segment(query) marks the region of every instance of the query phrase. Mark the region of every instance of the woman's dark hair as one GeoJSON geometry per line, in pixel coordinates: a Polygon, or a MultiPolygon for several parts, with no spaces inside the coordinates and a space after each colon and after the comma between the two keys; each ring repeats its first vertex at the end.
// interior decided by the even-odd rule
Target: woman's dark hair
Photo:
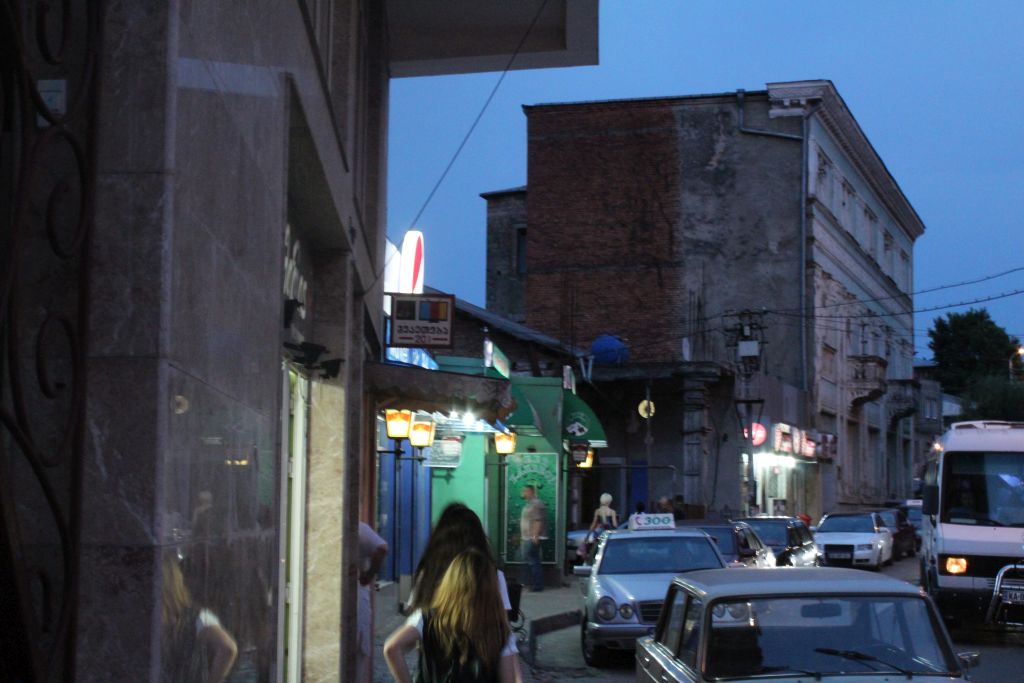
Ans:
{"type": "Polygon", "coordinates": [[[452,561],[458,554],[471,548],[480,551],[494,562],[494,557],[487,537],[480,520],[476,513],[462,503],[452,503],[445,508],[433,529],[413,577],[413,598],[409,608],[430,608],[436,590],[441,580],[452,561]]]}

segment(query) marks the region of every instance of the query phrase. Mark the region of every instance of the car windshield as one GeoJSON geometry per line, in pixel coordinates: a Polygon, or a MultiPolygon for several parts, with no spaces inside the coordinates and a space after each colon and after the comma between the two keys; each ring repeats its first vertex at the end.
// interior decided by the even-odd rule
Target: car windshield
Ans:
{"type": "Polygon", "coordinates": [[[898,527],[897,518],[897,513],[893,510],[883,510],[878,513],[887,527],[894,530],[898,527]]]}
{"type": "Polygon", "coordinates": [[[868,515],[845,515],[841,516],[831,516],[827,517],[822,521],[817,530],[820,533],[852,532],[869,533],[874,533],[875,530],[872,518],[868,515]]]}
{"type": "Polygon", "coordinates": [[[728,556],[736,555],[736,548],[733,530],[731,527],[701,527],[701,529],[711,536],[717,544],[719,550],[723,555],[728,556]]]}
{"type": "Polygon", "coordinates": [[[914,674],[953,675],[959,671],[954,655],[941,635],[925,600],[917,596],[857,595],[820,597],[784,596],[712,603],[710,631],[703,669],[707,678],[744,678],[753,676],[791,673],[852,675],[896,673],[909,677],[914,674]]]}
{"type": "Polygon", "coordinates": [[[946,454],[945,481],[941,521],[956,524],[1024,527],[1024,454],[1016,453],[951,452],[946,454]]]}
{"type": "Polygon", "coordinates": [[[749,519],[745,522],[752,527],[759,538],[766,544],[773,547],[785,547],[787,544],[787,522],[784,520],[765,520],[749,519]]]}
{"type": "Polygon", "coordinates": [[[601,574],[675,573],[691,570],[723,567],[722,563],[708,539],[704,538],[676,536],[632,538],[620,536],[607,540],[597,572],[601,574]]]}

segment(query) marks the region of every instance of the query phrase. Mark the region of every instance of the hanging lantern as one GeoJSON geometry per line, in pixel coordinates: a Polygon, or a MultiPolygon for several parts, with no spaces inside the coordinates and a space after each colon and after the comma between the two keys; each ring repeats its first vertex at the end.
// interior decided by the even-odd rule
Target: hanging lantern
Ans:
{"type": "Polygon", "coordinates": [[[496,453],[503,455],[507,455],[515,452],[516,442],[516,436],[515,432],[495,432],[494,437],[496,453]]]}
{"type": "Polygon", "coordinates": [[[417,416],[413,418],[409,435],[409,441],[412,446],[421,448],[430,447],[434,440],[436,424],[431,418],[417,416]]]}
{"type": "Polygon", "coordinates": [[[388,438],[393,439],[405,439],[409,437],[412,420],[412,410],[387,409],[385,413],[386,429],[388,438]]]}

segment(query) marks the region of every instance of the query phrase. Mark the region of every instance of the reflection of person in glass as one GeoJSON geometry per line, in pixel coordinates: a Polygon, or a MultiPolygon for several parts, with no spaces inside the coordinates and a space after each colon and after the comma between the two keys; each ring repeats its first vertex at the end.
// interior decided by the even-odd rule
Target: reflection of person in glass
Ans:
{"type": "Polygon", "coordinates": [[[537,496],[535,485],[524,485],[521,491],[521,496],[524,501],[520,522],[520,550],[523,560],[528,564],[529,578],[529,584],[532,591],[539,592],[544,589],[543,572],[541,564],[541,541],[546,538],[546,510],[544,504],[537,496]]]}
{"type": "Polygon", "coordinates": [[[161,681],[168,683],[190,683],[194,681],[203,681],[207,683],[223,683],[237,658],[237,644],[212,611],[195,605],[176,558],[173,554],[163,560],[161,583],[162,662],[161,681]]]}

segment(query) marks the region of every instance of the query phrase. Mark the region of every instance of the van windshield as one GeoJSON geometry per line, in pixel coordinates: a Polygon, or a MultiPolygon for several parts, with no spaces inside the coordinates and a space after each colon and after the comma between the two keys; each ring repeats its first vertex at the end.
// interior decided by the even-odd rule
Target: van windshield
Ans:
{"type": "Polygon", "coordinates": [[[944,523],[976,525],[1024,527],[1024,453],[948,452],[945,456],[942,514],[941,519],[944,523]]]}

